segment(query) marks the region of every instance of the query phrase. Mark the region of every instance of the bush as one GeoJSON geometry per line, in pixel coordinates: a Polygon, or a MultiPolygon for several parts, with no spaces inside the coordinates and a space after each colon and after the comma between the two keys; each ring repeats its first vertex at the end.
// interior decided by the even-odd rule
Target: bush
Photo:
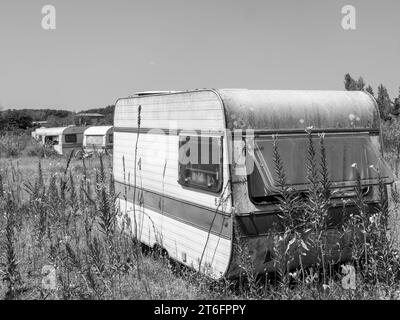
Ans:
{"type": "Polygon", "coordinates": [[[24,156],[33,157],[38,157],[42,158],[47,157],[52,157],[59,156],[57,152],[53,148],[49,146],[44,146],[40,143],[34,140],[30,135],[30,131],[24,130],[16,130],[14,131],[8,131],[0,134],[0,157],[5,158],[24,156]]]}
{"type": "Polygon", "coordinates": [[[385,157],[391,167],[392,171],[393,171],[397,177],[399,173],[400,157],[400,138],[399,140],[400,132],[400,120],[395,118],[382,124],[382,134],[385,152],[385,157]]]}
{"type": "Polygon", "coordinates": [[[56,157],[60,156],[52,147],[46,146],[43,145],[35,141],[32,141],[32,144],[26,148],[23,152],[23,155],[30,157],[37,157],[41,158],[56,157]]]}
{"type": "Polygon", "coordinates": [[[23,150],[27,147],[30,142],[31,138],[27,134],[23,132],[18,131],[16,132],[7,132],[0,135],[0,157],[16,157],[20,156],[23,150]]]}

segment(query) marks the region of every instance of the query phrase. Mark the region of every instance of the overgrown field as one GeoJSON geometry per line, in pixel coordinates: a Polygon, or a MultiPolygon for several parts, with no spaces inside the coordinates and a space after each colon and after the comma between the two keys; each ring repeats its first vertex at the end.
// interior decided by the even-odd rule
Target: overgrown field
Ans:
{"type": "Polygon", "coordinates": [[[0,131],[0,158],[7,158],[30,157],[41,157],[57,156],[56,152],[52,149],[48,147],[42,145],[33,139],[31,137],[29,130],[17,130],[13,131],[0,131]]]}
{"type": "MultiPolygon", "coordinates": [[[[352,243],[352,262],[356,269],[355,289],[343,289],[341,267],[319,260],[318,267],[298,270],[287,270],[291,258],[284,249],[295,245],[307,250],[308,244],[303,243],[302,232],[310,227],[321,236],[325,227],[326,205],[329,200],[329,181],[323,158],[320,170],[316,170],[316,149],[320,147],[323,155],[323,137],[318,145],[312,145],[311,138],[308,154],[309,199],[302,203],[285,184],[285,178],[279,153],[275,153],[275,165],[280,180],[282,220],[286,226],[283,233],[276,234],[277,249],[275,255],[278,274],[256,277],[252,274],[252,262],[245,248],[235,248],[241,256],[244,278],[239,280],[215,282],[195,272],[172,263],[161,254],[142,247],[129,235],[131,221],[119,213],[114,205],[117,196],[114,191],[111,170],[112,159],[107,157],[82,160],[65,158],[46,153],[29,156],[23,152],[16,156],[0,156],[0,226],[1,256],[0,275],[2,279],[0,286],[0,297],[4,299],[400,299],[399,257],[395,245],[395,231],[393,220],[398,217],[399,197],[397,190],[392,190],[390,203],[383,194],[378,208],[372,216],[366,214],[361,189],[357,188],[356,202],[360,215],[351,216],[343,228],[356,228],[363,234],[352,243]],[[291,218],[300,205],[306,214],[301,228],[293,224],[291,218]]],[[[323,256],[324,244],[315,239],[313,244],[320,248],[323,256]]],[[[397,160],[394,153],[392,164],[397,160]]]]}

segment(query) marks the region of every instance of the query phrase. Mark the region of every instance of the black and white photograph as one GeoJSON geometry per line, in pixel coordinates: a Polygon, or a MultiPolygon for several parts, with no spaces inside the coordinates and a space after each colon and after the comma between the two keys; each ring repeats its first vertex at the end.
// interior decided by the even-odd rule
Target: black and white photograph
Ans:
{"type": "Polygon", "coordinates": [[[0,299],[21,301],[122,300],[131,302],[147,318],[170,319],[255,317],[273,301],[325,300],[400,300],[400,2],[396,0],[163,0],[70,1],[54,0],[0,0],[0,299]]]}

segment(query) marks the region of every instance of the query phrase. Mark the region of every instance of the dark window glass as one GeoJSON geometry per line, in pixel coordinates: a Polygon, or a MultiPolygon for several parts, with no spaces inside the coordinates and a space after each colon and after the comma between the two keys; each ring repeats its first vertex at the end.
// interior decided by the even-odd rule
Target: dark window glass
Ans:
{"type": "Polygon", "coordinates": [[[77,135],[75,134],[66,134],[65,137],[65,142],[68,143],[76,143],[77,141],[77,135]]]}
{"type": "Polygon", "coordinates": [[[222,137],[216,137],[182,136],[179,137],[179,177],[178,182],[182,185],[207,190],[214,192],[220,192],[222,185],[222,137]]]}
{"type": "Polygon", "coordinates": [[[59,136],[45,136],[45,144],[50,145],[58,145],[59,143],[58,138],[59,140],[59,136]]]}
{"type": "Polygon", "coordinates": [[[113,134],[109,134],[109,143],[113,143],[113,134]]]}
{"type": "MultiPolygon", "coordinates": [[[[387,184],[393,179],[385,162],[380,156],[372,137],[366,134],[352,135],[342,134],[330,135],[326,134],[324,141],[329,177],[333,189],[341,193],[356,185],[356,172],[355,163],[360,175],[361,183],[365,185],[377,184],[378,175],[376,169],[379,169],[387,184]]],[[[249,193],[254,200],[258,199],[262,202],[267,196],[277,195],[276,175],[273,152],[273,140],[271,136],[265,136],[255,140],[254,145],[249,148],[253,150],[250,157],[253,161],[252,172],[248,172],[249,193]]],[[[309,142],[307,136],[303,135],[279,136],[277,143],[280,157],[283,161],[287,184],[300,191],[307,190],[307,153],[309,142]]],[[[319,168],[321,159],[319,137],[314,137],[313,141],[316,151],[316,164],[319,168]]]]}

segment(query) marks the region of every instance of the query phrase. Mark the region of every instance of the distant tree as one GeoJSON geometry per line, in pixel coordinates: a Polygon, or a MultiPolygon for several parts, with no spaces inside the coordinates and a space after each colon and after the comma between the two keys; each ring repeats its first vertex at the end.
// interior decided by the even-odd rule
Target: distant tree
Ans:
{"type": "Polygon", "coordinates": [[[95,122],[92,124],[99,125],[113,125],[114,112],[115,106],[113,105],[108,105],[107,107],[103,108],[99,108],[91,109],[83,111],[81,112],[88,113],[97,113],[102,114],[105,116],[103,118],[94,120],[93,122],[95,122]]]}
{"type": "Polygon", "coordinates": [[[3,130],[26,129],[32,127],[32,119],[31,117],[20,110],[7,110],[2,112],[1,111],[0,129],[3,130]]]}
{"type": "Polygon", "coordinates": [[[357,88],[357,90],[364,91],[365,87],[365,83],[362,77],[358,77],[360,78],[358,79],[356,84],[357,88]]]}
{"type": "Polygon", "coordinates": [[[345,88],[345,89],[349,91],[353,91],[358,90],[358,88],[357,81],[352,78],[348,72],[345,76],[345,82],[344,80],[345,88]]]}
{"type": "Polygon", "coordinates": [[[365,85],[366,85],[363,78],[361,77],[358,78],[358,80],[353,79],[350,75],[350,74],[347,73],[345,76],[344,85],[345,83],[345,89],[349,91],[364,91],[365,89],[365,85]]]}
{"type": "Polygon", "coordinates": [[[392,113],[394,115],[399,116],[400,114],[400,86],[399,88],[399,94],[397,98],[396,97],[393,104],[392,113]]]}
{"type": "Polygon", "coordinates": [[[386,87],[381,84],[378,88],[378,92],[376,100],[379,108],[381,119],[386,120],[390,119],[390,115],[389,114],[392,110],[391,111],[392,104],[387,90],[386,87]]]}
{"type": "Polygon", "coordinates": [[[3,129],[4,131],[6,127],[6,121],[3,116],[3,114],[4,113],[0,112],[0,133],[3,129]]]}
{"type": "MultiPolygon", "coordinates": [[[[65,126],[75,124],[76,120],[74,116],[75,112],[57,109],[20,109],[18,110],[8,110],[0,111],[0,130],[14,130],[15,128],[24,129],[32,127],[32,121],[48,121],[44,126],[49,127],[54,127],[65,126]]],[[[113,125],[114,105],[110,105],[106,107],[88,110],[83,112],[98,113],[103,114],[104,117],[95,121],[93,125],[113,125]]]]}
{"type": "Polygon", "coordinates": [[[47,117],[46,121],[47,119],[46,127],[58,127],[70,125],[74,123],[73,114],[71,113],[67,116],[61,117],[54,114],[47,117]]]}
{"type": "Polygon", "coordinates": [[[399,116],[400,114],[400,98],[395,98],[393,105],[392,111],[391,113],[396,116],[399,116]]]}
{"type": "Polygon", "coordinates": [[[374,96],[373,88],[369,85],[368,86],[365,91],[369,93],[373,96],[374,96]]]}

